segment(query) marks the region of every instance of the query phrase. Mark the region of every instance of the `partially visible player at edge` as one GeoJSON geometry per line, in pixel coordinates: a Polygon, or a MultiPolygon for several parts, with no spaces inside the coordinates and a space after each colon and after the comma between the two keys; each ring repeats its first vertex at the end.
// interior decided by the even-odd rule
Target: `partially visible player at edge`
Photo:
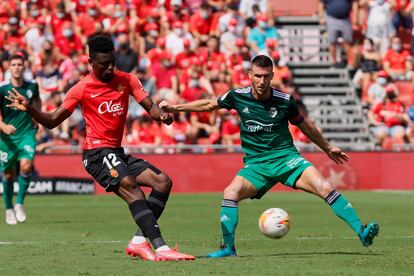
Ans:
{"type": "Polygon", "coordinates": [[[83,164],[89,174],[108,192],[113,192],[125,201],[128,205],[133,218],[140,228],[126,248],[126,253],[134,256],[138,256],[145,260],[165,261],[172,260],[194,260],[194,256],[181,253],[168,247],[162,237],[157,221],[164,209],[172,186],[170,178],[151,164],[142,159],[138,159],[125,154],[121,144],[127,113],[129,96],[132,95],[135,99],[148,113],[155,120],[168,124],[172,123],[172,116],[163,112],[149,97],[137,78],[130,74],[115,70],[115,54],[114,45],[110,37],[103,35],[96,35],[88,38],[89,56],[89,61],[94,71],[69,90],[62,105],[51,113],[41,112],[32,106],[28,100],[15,89],[9,93],[8,100],[11,101],[10,106],[29,113],[39,123],[49,128],[53,128],[57,126],[70,116],[76,106],[80,104],[86,124],[86,137],[83,147],[83,164]],[[147,200],[140,186],[152,187],[152,190],[147,200]],[[155,256],[150,246],[145,237],[149,239],[155,250],[155,256]]]}
{"type": "Polygon", "coordinates": [[[299,127],[308,138],[317,145],[337,164],[341,164],[350,158],[340,148],[332,146],[321,134],[315,126],[300,114],[293,97],[269,86],[273,76],[273,65],[270,58],[261,54],[252,60],[252,65],[249,75],[253,86],[231,90],[223,95],[218,99],[205,99],[177,105],[172,105],[165,101],[160,103],[160,107],[167,112],[180,112],[185,111],[198,112],[211,111],[223,108],[236,110],[241,117],[241,133],[242,147],[245,154],[244,161],[245,165],[224,191],[224,198],[221,205],[220,219],[224,244],[215,252],[208,254],[208,257],[214,258],[236,256],[235,243],[235,232],[238,221],[238,205],[241,200],[248,198],[261,198],[275,183],[280,182],[295,189],[300,189],[313,194],[325,200],[337,216],[346,221],[359,238],[364,246],[371,245],[380,228],[375,222],[363,226],[354,209],[347,199],[336,190],[320,173],[315,167],[300,155],[294,145],[288,127],[288,121],[299,127]]]}
{"type": "Polygon", "coordinates": [[[31,104],[37,108],[41,108],[41,101],[39,95],[38,86],[35,81],[25,81],[23,77],[25,69],[25,59],[23,53],[18,53],[9,57],[10,81],[5,81],[0,84],[0,167],[3,171],[3,199],[6,210],[5,220],[7,224],[14,225],[18,222],[26,222],[26,215],[23,206],[26,193],[32,172],[33,162],[35,151],[36,141],[35,137],[37,129],[31,117],[26,113],[13,108],[7,107],[5,98],[9,90],[16,89],[21,94],[25,96],[31,104]],[[17,163],[19,163],[19,174],[17,178],[19,189],[16,199],[16,203],[13,209],[13,185],[15,180],[16,174],[17,163]]]}

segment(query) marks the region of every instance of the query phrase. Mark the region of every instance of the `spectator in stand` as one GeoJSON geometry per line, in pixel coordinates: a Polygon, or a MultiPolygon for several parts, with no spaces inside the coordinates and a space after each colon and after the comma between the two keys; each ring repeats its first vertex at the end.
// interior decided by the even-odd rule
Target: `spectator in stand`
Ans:
{"type": "MultiPolygon", "coordinates": [[[[191,140],[192,130],[191,124],[187,120],[185,113],[173,113],[174,120],[172,124],[168,125],[162,124],[161,127],[162,144],[165,145],[179,144],[184,144],[191,140]]],[[[179,153],[179,150],[175,151],[179,153]]]]}
{"type": "Polygon", "coordinates": [[[252,50],[256,54],[267,54],[266,45],[266,40],[269,39],[275,39],[275,40],[279,39],[279,34],[274,26],[269,25],[269,21],[267,15],[262,13],[258,15],[257,20],[257,26],[253,28],[250,32],[248,37],[248,41],[252,50]]]}
{"type": "MultiPolygon", "coordinates": [[[[352,42],[352,22],[354,25],[357,21],[358,9],[358,3],[354,0],[320,0],[319,5],[319,17],[321,26],[326,24],[328,35],[330,57],[331,64],[336,65],[337,63],[337,50],[336,46],[340,37],[343,39],[340,43],[344,50],[347,57],[349,57],[350,50],[350,46],[352,42]],[[351,10],[352,12],[352,21],[350,20],[351,10]]],[[[350,65],[349,61],[345,62],[350,65]]]]}
{"type": "Polygon", "coordinates": [[[235,27],[235,34],[237,34],[237,36],[242,36],[244,32],[245,24],[245,22],[243,18],[240,14],[238,6],[236,2],[230,2],[227,7],[227,12],[220,17],[219,20],[218,25],[219,33],[222,34],[228,30],[229,25],[232,25],[232,20],[235,27]],[[235,26],[234,22],[236,22],[235,26]]]}
{"type": "Polygon", "coordinates": [[[189,79],[188,84],[184,89],[180,96],[184,100],[189,102],[203,98],[203,95],[208,93],[207,92],[200,84],[199,77],[197,71],[192,71],[189,79]]]}
{"type": "Polygon", "coordinates": [[[369,10],[367,22],[367,26],[366,37],[373,40],[376,49],[380,51],[383,56],[389,47],[390,38],[393,33],[391,20],[392,14],[393,5],[391,1],[387,2],[383,0],[362,0],[364,6],[368,6],[369,10]]]}
{"type": "Polygon", "coordinates": [[[380,69],[381,57],[379,52],[375,48],[373,40],[369,38],[365,38],[363,42],[362,49],[357,49],[360,50],[356,54],[357,63],[359,68],[354,76],[353,80],[354,84],[362,88],[363,94],[368,88],[371,82],[375,80],[377,76],[377,74],[380,69]],[[362,84],[359,83],[362,78],[362,84]]]}
{"type": "MultiPolygon", "coordinates": [[[[209,37],[209,38],[207,42],[207,47],[204,48],[199,50],[200,54],[201,61],[204,66],[203,67],[203,72],[206,77],[209,78],[211,70],[226,70],[226,60],[225,56],[219,49],[219,42],[218,38],[213,36],[214,37],[209,37]]],[[[214,92],[209,90],[210,94],[214,92]]]]}
{"type": "Polygon", "coordinates": [[[0,42],[0,47],[2,46],[3,47],[7,50],[9,44],[14,44],[16,43],[20,49],[24,49],[25,47],[24,39],[23,34],[21,31],[19,23],[19,19],[16,17],[10,17],[7,23],[4,28],[5,33],[4,33],[1,41],[0,42]]]}
{"type": "Polygon", "coordinates": [[[271,57],[273,61],[274,66],[273,73],[274,73],[273,77],[271,81],[271,86],[276,87],[283,91],[287,90],[282,80],[283,78],[285,82],[290,83],[292,82],[292,75],[285,61],[280,58],[280,55],[278,51],[274,51],[271,53],[271,57]]]}
{"type": "MultiPolygon", "coordinates": [[[[161,141],[161,136],[160,129],[159,125],[154,121],[146,114],[138,118],[138,120],[134,121],[132,127],[131,135],[127,137],[127,142],[132,145],[160,145],[162,140],[161,141]]],[[[143,151],[147,151],[148,149],[142,148],[143,151]]]]}
{"type": "Polygon", "coordinates": [[[50,19],[50,23],[53,34],[55,37],[61,35],[62,33],[63,25],[68,23],[72,24],[74,21],[69,11],[70,9],[70,5],[66,6],[65,2],[62,1],[62,2],[57,3],[55,12],[51,13],[50,19]]]}
{"type": "Polygon", "coordinates": [[[38,53],[34,59],[35,61],[33,65],[33,69],[32,69],[34,73],[37,73],[43,68],[41,67],[48,63],[53,63],[57,65],[59,64],[60,60],[60,54],[59,49],[55,48],[53,42],[49,40],[46,40],[43,44],[40,53],[38,53]]]}
{"type": "Polygon", "coordinates": [[[41,52],[42,47],[44,42],[47,40],[53,41],[53,35],[48,30],[46,24],[45,17],[41,16],[43,17],[38,17],[36,22],[32,24],[24,36],[24,41],[26,45],[26,52],[28,53],[30,62],[33,62],[36,55],[41,52]]]}
{"type": "Polygon", "coordinates": [[[192,51],[191,45],[191,41],[187,39],[183,39],[183,44],[184,50],[181,52],[177,54],[175,61],[176,67],[180,70],[185,70],[190,67],[192,58],[197,58],[197,55],[193,49],[192,51]]]}
{"type": "Polygon", "coordinates": [[[140,66],[143,67],[150,68],[152,69],[156,64],[160,63],[161,59],[162,56],[165,55],[170,54],[169,50],[167,50],[166,45],[166,39],[163,37],[159,37],[156,41],[156,47],[149,50],[146,56],[147,60],[148,61],[142,62],[143,58],[144,59],[142,55],[140,58],[140,66]]]}
{"type": "Polygon", "coordinates": [[[141,67],[146,67],[147,60],[146,62],[148,52],[156,47],[157,38],[159,37],[159,28],[157,24],[153,22],[144,25],[144,31],[142,35],[141,36],[138,32],[136,35],[137,35],[138,45],[138,52],[140,63],[139,63],[141,67]]]}
{"type": "Polygon", "coordinates": [[[177,21],[173,23],[172,27],[173,27],[172,31],[170,31],[166,37],[166,40],[167,48],[173,56],[177,56],[176,55],[184,50],[183,43],[184,39],[189,40],[192,45],[194,40],[192,34],[188,32],[184,29],[183,23],[181,21],[177,21]]]}
{"type": "MultiPolygon", "coordinates": [[[[58,91],[53,91],[50,95],[50,100],[46,101],[42,108],[42,111],[47,112],[52,112],[62,104],[63,100],[64,97],[62,93],[58,91]]],[[[69,139],[69,120],[65,120],[59,126],[55,128],[50,130],[46,130],[47,133],[50,133],[53,138],[69,139]]]]}
{"type": "Polygon", "coordinates": [[[234,48],[232,53],[227,57],[227,62],[226,62],[229,73],[231,75],[233,74],[234,70],[241,70],[242,68],[241,63],[242,65],[243,60],[250,60],[251,58],[250,52],[244,39],[240,38],[237,38],[235,42],[235,48],[234,48]]]}
{"type": "MultiPolygon", "coordinates": [[[[405,11],[406,14],[411,17],[412,23],[414,20],[414,1],[410,1],[409,5],[408,6],[405,11]]],[[[411,53],[414,53],[414,27],[411,32],[411,53]]]]}
{"type": "MultiPolygon", "coordinates": [[[[195,141],[190,141],[194,144],[214,144],[218,142],[220,137],[219,121],[217,118],[217,112],[190,112],[190,119],[191,127],[192,132],[191,137],[195,137],[195,141]]],[[[209,94],[203,94],[203,98],[209,98],[209,94]]]]}
{"type": "Polygon", "coordinates": [[[172,62],[172,56],[167,52],[160,57],[160,62],[153,65],[151,70],[153,79],[155,80],[157,92],[155,99],[168,99],[168,101],[177,102],[178,100],[178,82],[177,77],[176,70],[172,62]]]}
{"type": "Polygon", "coordinates": [[[138,55],[130,46],[128,35],[124,34],[120,34],[117,38],[118,46],[118,48],[116,52],[117,59],[116,60],[116,67],[120,70],[124,72],[132,73],[136,73],[136,71],[138,67],[138,55]]]}
{"type": "Polygon", "coordinates": [[[208,3],[204,2],[201,6],[199,10],[193,14],[190,18],[189,27],[191,32],[194,36],[197,42],[197,44],[206,43],[209,38],[209,35],[216,35],[217,26],[218,22],[218,15],[213,13],[212,7],[208,3]]]}
{"type": "Polygon", "coordinates": [[[101,24],[104,17],[101,12],[100,9],[93,0],[88,0],[86,3],[86,11],[81,13],[77,16],[76,25],[75,31],[77,35],[81,37],[82,43],[85,44],[89,36],[97,32],[96,24],[101,24]]]}
{"type": "Polygon", "coordinates": [[[242,69],[234,70],[232,77],[232,82],[233,88],[247,87],[247,86],[251,85],[251,80],[249,76],[249,72],[251,67],[251,64],[249,60],[243,60],[241,68],[242,69]]]}
{"type": "Polygon", "coordinates": [[[238,37],[237,30],[237,28],[238,22],[236,18],[231,18],[228,25],[226,26],[226,30],[221,34],[220,39],[220,52],[221,52],[227,56],[228,56],[234,52],[236,45],[236,41],[238,37]]]}
{"type": "Polygon", "coordinates": [[[70,56],[71,52],[75,52],[77,55],[82,54],[83,50],[83,47],[81,39],[78,35],[76,35],[70,22],[65,22],[62,27],[61,33],[55,37],[55,44],[56,46],[59,50],[62,59],[70,56]]]}
{"type": "Polygon", "coordinates": [[[384,139],[391,136],[395,143],[403,143],[406,137],[406,129],[410,123],[410,119],[408,115],[405,111],[405,107],[397,98],[397,96],[391,88],[386,88],[386,96],[383,102],[378,103],[372,107],[368,114],[369,121],[373,125],[372,130],[377,141],[378,145],[383,145],[384,139]]]}
{"type": "Polygon", "coordinates": [[[391,40],[391,46],[386,53],[382,61],[384,70],[389,74],[392,80],[411,80],[412,76],[412,58],[410,52],[404,49],[403,50],[401,39],[395,35],[391,40]]]}
{"type": "Polygon", "coordinates": [[[267,14],[268,10],[268,0],[257,0],[253,1],[249,0],[241,0],[239,6],[239,10],[241,17],[245,20],[246,24],[247,25],[251,25],[254,21],[255,23],[256,12],[263,13],[267,14]]]}
{"type": "Polygon", "coordinates": [[[368,104],[369,107],[373,106],[384,101],[386,94],[386,90],[392,90],[395,95],[396,95],[400,94],[397,88],[394,84],[390,82],[390,77],[386,71],[380,71],[377,77],[376,82],[370,85],[367,92],[367,97],[362,99],[364,103],[368,104]]]}
{"type": "Polygon", "coordinates": [[[392,4],[394,8],[394,13],[392,19],[392,24],[394,29],[394,33],[398,33],[400,27],[407,33],[411,33],[412,28],[413,24],[411,16],[406,13],[406,11],[409,6],[411,1],[409,0],[389,0],[392,4]]]}
{"type": "Polygon", "coordinates": [[[171,8],[167,13],[166,15],[170,26],[174,23],[172,22],[180,21],[185,23],[186,26],[190,19],[190,14],[187,6],[186,3],[183,3],[183,0],[171,0],[170,2],[171,8]]]}
{"type": "Polygon", "coordinates": [[[210,81],[214,95],[218,97],[218,96],[222,95],[231,89],[231,87],[229,84],[229,77],[226,73],[226,71],[214,70],[210,75],[210,81]]]}
{"type": "MultiPolygon", "coordinates": [[[[240,145],[241,141],[240,140],[240,119],[236,111],[234,110],[228,111],[230,110],[226,110],[224,113],[223,118],[223,122],[221,126],[221,141],[223,145],[229,145],[231,146],[236,145],[240,145]]],[[[234,148],[230,147],[228,151],[234,151],[234,148]]]]}
{"type": "Polygon", "coordinates": [[[64,85],[61,74],[59,73],[58,66],[51,62],[45,64],[37,75],[36,80],[39,86],[39,94],[43,103],[50,99],[52,93],[59,92],[63,90],[64,85]]]}

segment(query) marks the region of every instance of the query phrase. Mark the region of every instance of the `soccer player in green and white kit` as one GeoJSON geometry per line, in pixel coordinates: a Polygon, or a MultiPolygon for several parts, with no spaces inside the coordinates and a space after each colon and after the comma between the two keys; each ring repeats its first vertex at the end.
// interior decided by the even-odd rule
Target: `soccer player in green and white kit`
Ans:
{"type": "Polygon", "coordinates": [[[37,108],[41,108],[41,101],[39,97],[38,86],[36,82],[23,80],[23,75],[25,68],[23,54],[17,54],[9,57],[9,68],[11,76],[10,80],[0,84],[0,167],[3,172],[3,199],[6,210],[6,223],[12,225],[26,220],[26,215],[23,207],[24,199],[32,171],[32,163],[34,158],[36,141],[35,138],[37,128],[33,122],[31,116],[27,113],[8,107],[5,98],[8,94],[8,92],[16,90],[30,100],[37,108]],[[21,163],[20,164],[18,180],[19,188],[14,209],[12,200],[13,196],[13,185],[16,175],[16,170],[17,162],[21,163]]]}
{"type": "Polygon", "coordinates": [[[300,114],[294,100],[291,96],[270,87],[270,83],[273,76],[273,65],[270,58],[260,54],[252,60],[252,67],[249,74],[253,86],[231,90],[223,95],[218,99],[205,99],[177,105],[172,105],[165,101],[160,103],[160,107],[169,112],[178,112],[185,111],[198,112],[211,111],[222,108],[235,109],[241,117],[241,134],[242,148],[245,154],[244,161],[245,165],[224,191],[224,198],[222,202],[220,218],[224,244],[220,249],[207,255],[213,258],[236,256],[235,243],[235,232],[238,221],[238,205],[241,200],[248,198],[260,198],[278,182],[296,189],[300,189],[313,194],[325,200],[335,214],[346,222],[358,236],[364,246],[370,246],[379,231],[379,226],[374,221],[368,225],[362,224],[355,210],[345,197],[338,192],[320,173],[315,167],[301,156],[295,147],[290,133],[288,129],[288,122],[297,125],[306,136],[317,145],[336,163],[341,164],[350,158],[339,148],[333,146],[325,139],[314,125],[300,114]]]}

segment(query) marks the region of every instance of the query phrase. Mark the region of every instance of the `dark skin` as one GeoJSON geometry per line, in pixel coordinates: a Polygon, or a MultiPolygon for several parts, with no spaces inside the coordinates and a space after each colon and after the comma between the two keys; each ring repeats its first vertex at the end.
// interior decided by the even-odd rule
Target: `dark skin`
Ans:
{"type": "MultiPolygon", "coordinates": [[[[172,185],[171,179],[163,173],[157,174],[151,169],[147,169],[136,177],[132,176],[127,176],[123,178],[113,192],[124,200],[128,204],[140,199],[144,199],[145,195],[139,186],[146,186],[161,192],[168,193],[170,192],[172,185]]],[[[12,90],[7,98],[11,103],[7,106],[13,107],[30,114],[35,121],[50,129],[59,125],[72,114],[71,112],[61,106],[52,112],[43,112],[37,107],[30,105],[29,101],[16,90],[12,90]]],[[[114,75],[115,63],[115,51],[108,53],[100,53],[90,57],[89,62],[92,67],[94,77],[102,82],[107,83],[111,81],[114,75]]],[[[147,112],[153,120],[159,121],[169,125],[173,122],[173,117],[159,108],[150,97],[146,97],[139,103],[147,112]]]]}

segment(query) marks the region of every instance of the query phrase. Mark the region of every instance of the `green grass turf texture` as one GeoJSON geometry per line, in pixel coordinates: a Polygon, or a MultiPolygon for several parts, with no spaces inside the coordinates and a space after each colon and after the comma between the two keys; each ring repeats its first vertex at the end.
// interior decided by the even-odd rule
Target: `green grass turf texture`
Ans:
{"type": "Polygon", "coordinates": [[[202,256],[218,248],[220,233],[218,218],[222,194],[173,194],[160,221],[160,225],[165,238],[171,247],[178,243],[181,251],[199,256],[196,261],[155,263],[142,261],[125,255],[124,248],[136,229],[126,205],[115,196],[28,196],[26,204],[28,219],[26,223],[8,227],[2,220],[0,226],[0,275],[189,275],[354,275],[414,275],[414,217],[413,212],[414,192],[401,193],[393,192],[344,192],[364,222],[375,218],[380,225],[380,235],[371,247],[365,248],[346,224],[335,216],[327,205],[320,199],[305,193],[276,192],[268,194],[260,200],[244,200],[239,207],[239,223],[237,235],[237,248],[239,257],[220,259],[207,259],[202,256]],[[291,218],[291,231],[281,240],[268,239],[259,232],[257,222],[259,216],[266,208],[279,207],[287,210],[291,218]]]}

